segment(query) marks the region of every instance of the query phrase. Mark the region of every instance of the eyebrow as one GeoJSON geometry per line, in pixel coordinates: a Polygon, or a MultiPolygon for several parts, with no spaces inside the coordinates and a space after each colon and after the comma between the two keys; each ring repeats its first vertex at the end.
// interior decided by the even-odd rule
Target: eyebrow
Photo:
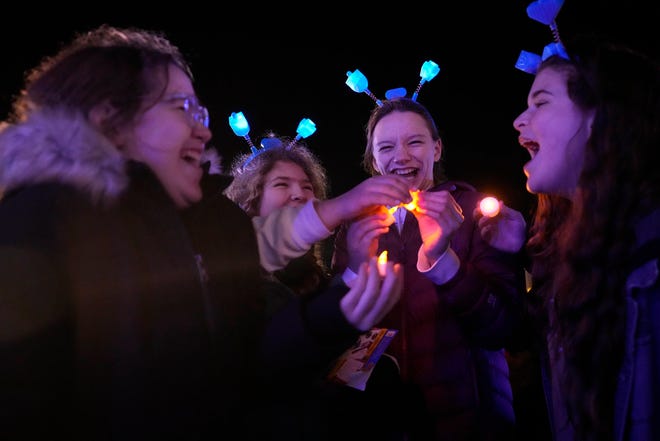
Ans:
{"type": "Polygon", "coordinates": [[[168,100],[175,100],[182,99],[180,100],[189,99],[194,99],[198,101],[199,101],[196,95],[194,94],[179,93],[175,93],[170,95],[165,95],[163,99],[168,100]]]}
{"type": "Polygon", "coordinates": [[[295,181],[306,183],[311,183],[311,180],[307,177],[301,180],[298,179],[293,177],[287,176],[274,176],[273,178],[268,181],[269,182],[273,182],[278,180],[295,181]]]}
{"type": "Polygon", "coordinates": [[[535,98],[540,95],[543,94],[554,95],[549,90],[545,89],[541,89],[534,91],[531,96],[532,99],[535,98]]]}

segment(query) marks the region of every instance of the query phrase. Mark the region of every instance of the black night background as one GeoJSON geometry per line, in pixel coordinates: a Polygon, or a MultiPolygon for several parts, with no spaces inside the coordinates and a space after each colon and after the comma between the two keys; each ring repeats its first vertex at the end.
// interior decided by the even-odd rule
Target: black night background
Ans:
{"type": "MultiPolygon", "coordinates": [[[[211,142],[221,153],[226,168],[235,154],[248,148],[247,143],[233,134],[227,122],[231,112],[243,111],[251,125],[250,137],[256,142],[268,131],[292,137],[301,118],[311,118],[318,130],[305,141],[319,155],[328,171],[332,195],[346,190],[366,177],[360,166],[364,142],[363,128],[374,103],[366,94],[357,94],[345,85],[346,72],[358,69],[369,79],[369,89],[380,99],[389,88],[404,87],[411,93],[419,82],[419,69],[425,60],[433,60],[442,68],[437,77],[423,86],[418,100],[430,109],[443,135],[445,168],[451,178],[465,180],[527,214],[534,200],[526,191],[522,167],[529,155],[518,145],[512,121],[526,106],[526,93],[534,77],[513,67],[521,49],[541,54],[543,47],[553,40],[549,27],[526,17],[527,0],[489,2],[439,2],[427,8],[400,3],[397,10],[385,10],[383,3],[360,12],[358,7],[346,3],[330,5],[317,4],[300,14],[285,10],[281,4],[259,7],[246,4],[217,4],[213,13],[201,4],[182,4],[173,9],[145,6],[153,12],[133,13],[115,6],[95,11],[58,11],[63,18],[44,21],[48,11],[41,11],[40,24],[17,14],[7,15],[0,33],[4,53],[0,83],[0,118],[6,118],[12,97],[19,92],[25,71],[37,64],[42,56],[52,54],[75,34],[104,23],[119,26],[137,26],[162,31],[189,56],[195,75],[195,87],[203,103],[209,108],[214,136],[211,142]]],[[[658,57],[659,3],[646,0],[612,1],[566,0],[556,20],[561,38],[579,33],[602,32],[658,57]]]]}

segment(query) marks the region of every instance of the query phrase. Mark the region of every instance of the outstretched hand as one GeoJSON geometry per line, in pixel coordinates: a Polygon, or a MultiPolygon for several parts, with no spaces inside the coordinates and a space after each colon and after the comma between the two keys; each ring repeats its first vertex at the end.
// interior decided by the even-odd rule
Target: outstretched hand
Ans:
{"type": "Polygon", "coordinates": [[[408,183],[405,179],[395,175],[379,175],[367,179],[346,192],[334,198],[315,202],[318,215],[328,229],[332,230],[345,221],[350,220],[374,209],[379,206],[393,206],[411,201],[411,196],[408,187],[408,183]]]}
{"type": "Polygon", "coordinates": [[[400,264],[387,263],[384,278],[379,274],[377,260],[374,256],[368,262],[360,265],[357,278],[348,293],[341,299],[340,306],[348,322],[360,331],[365,331],[378,324],[400,299],[403,287],[403,272],[400,264]]]}
{"type": "Polygon", "coordinates": [[[506,206],[500,200],[500,211],[496,216],[492,217],[484,216],[478,206],[474,210],[473,214],[483,239],[493,247],[499,250],[511,253],[518,252],[524,244],[526,239],[526,223],[522,214],[516,210],[506,206]]]}

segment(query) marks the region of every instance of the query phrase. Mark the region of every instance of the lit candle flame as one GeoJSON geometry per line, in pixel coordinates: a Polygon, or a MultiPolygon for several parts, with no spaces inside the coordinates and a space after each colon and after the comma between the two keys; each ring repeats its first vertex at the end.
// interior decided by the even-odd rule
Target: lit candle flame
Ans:
{"type": "Polygon", "coordinates": [[[386,267],[388,259],[387,257],[388,253],[386,249],[378,256],[377,260],[378,270],[381,277],[385,277],[386,271],[386,267]]]}
{"type": "Polygon", "coordinates": [[[480,209],[483,215],[489,217],[495,217],[500,211],[500,206],[499,202],[496,198],[492,197],[486,197],[480,201],[480,209]]]}
{"type": "Polygon", "coordinates": [[[419,193],[419,189],[414,191],[410,191],[410,194],[413,200],[409,203],[405,204],[402,203],[396,206],[389,208],[389,213],[392,214],[400,207],[402,207],[410,211],[413,211],[418,208],[419,193]]]}

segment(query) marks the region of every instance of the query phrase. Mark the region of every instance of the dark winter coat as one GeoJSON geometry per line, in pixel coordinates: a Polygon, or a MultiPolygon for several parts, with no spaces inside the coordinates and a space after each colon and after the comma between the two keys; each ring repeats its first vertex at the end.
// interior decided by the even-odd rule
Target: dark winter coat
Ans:
{"type": "Polygon", "coordinates": [[[216,439],[249,429],[249,410],[255,395],[255,358],[265,320],[256,240],[250,220],[241,209],[223,197],[212,197],[185,212],[178,211],[152,172],[142,164],[126,162],[109,141],[77,117],[56,112],[38,112],[21,124],[4,128],[0,136],[0,185],[6,191],[0,201],[0,388],[0,439],[85,439],[216,439]]]}

